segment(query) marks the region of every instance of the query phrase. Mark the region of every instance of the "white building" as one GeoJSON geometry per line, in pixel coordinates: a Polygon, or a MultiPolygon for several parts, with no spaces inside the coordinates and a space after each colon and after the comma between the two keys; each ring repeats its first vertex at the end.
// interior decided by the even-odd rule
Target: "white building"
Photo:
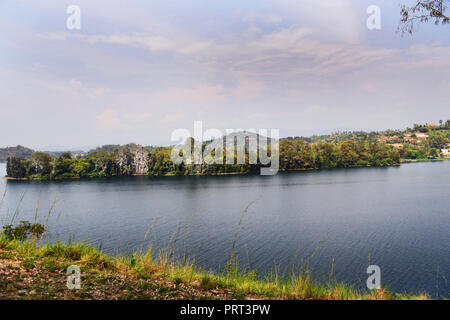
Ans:
{"type": "Polygon", "coordinates": [[[444,149],[441,149],[441,153],[442,157],[446,158],[450,158],[450,149],[448,148],[444,149]]]}

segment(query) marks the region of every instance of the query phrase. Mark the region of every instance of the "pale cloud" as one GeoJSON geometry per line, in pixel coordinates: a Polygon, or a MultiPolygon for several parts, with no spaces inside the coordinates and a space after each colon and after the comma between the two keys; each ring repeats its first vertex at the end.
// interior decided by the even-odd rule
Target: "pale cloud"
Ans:
{"type": "Polygon", "coordinates": [[[360,43],[363,38],[365,30],[365,22],[366,16],[364,11],[359,11],[355,5],[355,1],[349,0],[338,0],[328,1],[306,0],[299,1],[285,0],[278,0],[277,2],[287,16],[288,14],[292,19],[298,23],[305,23],[312,28],[316,28],[321,30],[321,38],[330,41],[343,41],[347,43],[360,43]],[[298,21],[301,19],[305,21],[298,21]]]}
{"type": "Polygon", "coordinates": [[[214,104],[218,102],[223,101],[225,97],[224,87],[220,85],[198,84],[191,88],[180,88],[174,87],[168,88],[168,90],[153,97],[153,101],[160,104],[175,103],[214,104]]]}
{"type": "Polygon", "coordinates": [[[272,74],[283,75],[294,75],[311,74],[322,75],[348,71],[371,64],[392,57],[400,51],[396,49],[374,48],[364,44],[352,45],[336,42],[326,42],[317,40],[318,31],[311,29],[292,26],[281,30],[259,35],[248,41],[227,47],[223,44],[223,56],[231,60],[227,67],[237,73],[252,75],[268,76],[272,74]]]}
{"type": "Polygon", "coordinates": [[[175,10],[164,2],[154,3],[130,1],[79,1],[83,14],[82,30],[67,32],[64,19],[65,7],[49,0],[34,2],[19,0],[2,3],[8,9],[0,12],[0,27],[7,31],[0,39],[1,114],[9,120],[0,129],[0,137],[9,144],[33,145],[58,143],[117,142],[141,141],[150,145],[168,140],[173,127],[187,127],[196,119],[202,119],[209,125],[220,127],[266,127],[323,129],[358,125],[363,129],[408,126],[412,119],[431,122],[435,118],[446,118],[448,113],[450,53],[449,32],[447,28],[431,26],[426,35],[403,38],[387,28],[385,10],[393,9],[389,13],[396,25],[398,21],[397,2],[383,8],[383,29],[370,34],[365,26],[366,12],[363,3],[349,0],[318,1],[314,0],[281,0],[266,3],[255,2],[251,7],[236,3],[200,2],[180,3],[175,10]],[[35,16],[42,16],[46,19],[27,19],[18,15],[25,6],[35,16]],[[12,136],[8,133],[15,130],[16,123],[22,123],[25,129],[12,136]],[[388,114],[390,118],[375,122],[373,114],[388,114]],[[398,116],[392,109],[401,109],[405,113],[398,116]]]}
{"type": "Polygon", "coordinates": [[[223,86],[219,85],[213,85],[201,84],[203,85],[198,85],[194,88],[189,90],[183,90],[179,91],[180,97],[194,103],[204,104],[208,104],[215,103],[224,99],[223,90],[224,90],[223,86]]]}
{"type": "Polygon", "coordinates": [[[247,80],[240,80],[236,88],[234,88],[230,94],[231,97],[233,97],[237,99],[248,99],[256,97],[260,95],[265,86],[261,81],[247,80]]]}
{"type": "Polygon", "coordinates": [[[145,49],[151,52],[170,52],[185,55],[190,55],[209,50],[215,46],[215,41],[211,39],[199,39],[189,35],[183,34],[180,30],[180,34],[174,36],[169,35],[142,33],[100,34],[89,35],[85,34],[64,32],[55,33],[55,32],[43,34],[41,33],[37,34],[38,38],[51,41],[65,41],[69,39],[73,39],[85,42],[91,45],[101,44],[99,43],[124,46],[145,49]]]}
{"type": "Polygon", "coordinates": [[[450,59],[447,58],[450,57],[450,47],[436,44],[432,45],[421,44],[417,44],[410,47],[401,51],[402,59],[399,59],[396,64],[396,67],[409,68],[415,69],[442,68],[446,68],[450,67],[450,59]]]}
{"type": "Polygon", "coordinates": [[[159,121],[160,123],[165,124],[174,124],[174,123],[184,119],[186,115],[185,116],[185,112],[181,109],[179,109],[175,111],[176,112],[165,114],[159,121]]]}
{"type": "Polygon", "coordinates": [[[95,89],[92,93],[93,96],[103,96],[105,93],[105,89],[103,88],[97,88],[99,89],[95,89]]]}
{"type": "Polygon", "coordinates": [[[244,20],[250,22],[255,22],[274,23],[278,23],[282,21],[282,19],[280,16],[272,14],[262,13],[261,13],[253,11],[246,13],[244,16],[244,20]]]}
{"type": "Polygon", "coordinates": [[[309,106],[304,110],[307,112],[317,113],[318,114],[332,111],[332,109],[330,107],[318,104],[313,104],[309,106]]]}
{"type": "MultiPolygon", "coordinates": [[[[236,79],[250,76],[260,83],[262,77],[273,76],[331,75],[344,73],[370,66],[387,64],[409,69],[435,67],[449,64],[450,49],[446,46],[420,44],[405,48],[395,48],[375,47],[363,42],[356,44],[334,41],[321,41],[319,36],[323,30],[294,26],[268,32],[243,30],[241,33],[229,36],[221,41],[216,38],[199,37],[180,32],[180,36],[171,38],[165,34],[152,35],[144,33],[118,34],[105,35],[61,34],[50,33],[48,36],[39,34],[48,41],[59,41],[74,38],[91,44],[106,43],[137,48],[144,48],[151,52],[162,51],[175,56],[173,63],[177,65],[187,65],[204,73],[220,73],[236,79]]],[[[175,100],[186,99],[191,102],[204,103],[213,103],[223,100],[226,96],[223,85],[205,83],[190,89],[169,88],[167,97],[159,100],[175,100]]],[[[342,9],[349,5],[347,1],[340,1],[336,6],[342,9]]],[[[250,92],[260,90],[254,82],[250,92]]],[[[232,94],[242,96],[242,90],[232,94]]],[[[90,94],[98,97],[98,91],[90,94]]]]}
{"type": "Polygon", "coordinates": [[[203,52],[209,50],[215,45],[213,40],[207,40],[203,41],[200,41],[191,43],[184,46],[179,49],[179,53],[185,54],[188,55],[195,54],[201,52],[203,52]]]}
{"type": "Polygon", "coordinates": [[[118,111],[111,109],[105,109],[103,112],[96,116],[96,122],[98,126],[102,129],[109,130],[128,130],[134,127],[143,125],[148,124],[152,117],[152,113],[147,112],[145,113],[133,113],[127,112],[119,113],[118,111]]]}
{"type": "Polygon", "coordinates": [[[124,116],[126,121],[131,124],[136,124],[145,123],[149,121],[153,116],[153,114],[149,112],[147,112],[145,113],[140,114],[134,113],[126,113],[124,116]]]}
{"type": "Polygon", "coordinates": [[[32,65],[32,70],[38,72],[46,71],[48,68],[48,66],[43,64],[39,62],[37,62],[32,65]]]}
{"type": "Polygon", "coordinates": [[[377,92],[376,91],[376,86],[372,83],[365,83],[361,85],[360,84],[360,88],[365,91],[371,93],[377,92]]]}
{"type": "Polygon", "coordinates": [[[99,43],[113,44],[118,45],[129,46],[139,48],[145,48],[151,51],[156,51],[170,49],[175,45],[171,41],[161,36],[142,33],[120,34],[90,35],[77,33],[61,32],[51,32],[49,33],[38,33],[37,37],[45,40],[56,41],[65,41],[69,39],[75,39],[87,42],[92,45],[99,43]]]}
{"type": "Polygon", "coordinates": [[[36,87],[67,95],[71,97],[77,97],[81,98],[86,97],[95,98],[103,96],[107,90],[107,89],[101,87],[97,88],[86,84],[79,80],[74,78],[67,82],[62,81],[62,82],[57,79],[51,78],[46,78],[38,76],[33,78],[30,77],[27,79],[29,83],[36,87]]]}
{"type": "Polygon", "coordinates": [[[154,97],[152,100],[157,103],[167,104],[176,103],[185,103],[193,104],[199,107],[203,105],[210,107],[219,103],[226,101],[231,98],[238,99],[250,99],[259,96],[265,87],[264,83],[260,81],[245,79],[238,79],[236,85],[229,88],[226,88],[221,85],[198,84],[191,88],[170,88],[165,92],[154,97]]]}
{"type": "MultiPolygon", "coordinates": [[[[56,41],[70,37],[93,45],[103,43],[147,49],[151,53],[161,51],[175,56],[175,62],[195,66],[205,72],[219,72],[241,76],[246,74],[264,76],[272,74],[313,74],[322,75],[348,71],[368,65],[394,56],[399,53],[401,49],[374,48],[362,43],[353,45],[340,42],[325,42],[318,39],[320,30],[295,26],[291,26],[283,29],[270,32],[249,32],[245,30],[220,42],[216,39],[195,37],[184,35],[173,39],[164,35],[152,35],[141,33],[101,35],[87,35],[79,34],[60,36],[51,35],[47,40],[56,41]]],[[[445,56],[446,52],[442,52],[439,58],[435,59],[435,63],[439,63],[445,56]]],[[[215,88],[199,88],[208,92],[215,88]]],[[[418,47],[415,51],[420,54],[422,50],[418,47]]],[[[194,92],[193,96],[201,96],[194,92]]]]}
{"type": "Polygon", "coordinates": [[[70,34],[67,32],[49,32],[47,33],[37,33],[36,36],[44,40],[65,41],[69,38],[70,34]]]}
{"type": "Polygon", "coordinates": [[[83,83],[80,81],[76,79],[71,79],[70,82],[69,82],[72,87],[79,88],[83,87],[83,83]]]}
{"type": "Polygon", "coordinates": [[[145,48],[151,51],[160,51],[167,50],[173,48],[175,44],[168,39],[162,36],[156,35],[152,35],[141,33],[134,33],[130,34],[122,34],[100,35],[88,35],[78,34],[74,35],[75,38],[86,41],[91,44],[94,44],[102,42],[104,43],[129,46],[140,48],[145,48]]]}
{"type": "Polygon", "coordinates": [[[292,26],[294,27],[285,28],[279,31],[267,33],[256,39],[255,39],[248,44],[247,48],[253,51],[277,51],[290,52],[294,51],[297,52],[302,51],[301,49],[303,45],[307,40],[307,36],[311,35],[315,32],[313,29],[298,27],[292,26]]]}
{"type": "Polygon", "coordinates": [[[120,119],[117,111],[110,109],[106,109],[100,114],[96,117],[96,120],[99,126],[103,129],[124,129],[125,127],[120,119]]]}

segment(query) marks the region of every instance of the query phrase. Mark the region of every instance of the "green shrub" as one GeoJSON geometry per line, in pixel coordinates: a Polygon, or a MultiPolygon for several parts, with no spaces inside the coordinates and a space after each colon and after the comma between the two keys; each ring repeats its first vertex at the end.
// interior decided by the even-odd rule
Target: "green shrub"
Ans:
{"type": "Polygon", "coordinates": [[[28,237],[32,236],[36,238],[40,238],[45,232],[45,226],[38,223],[31,224],[30,222],[26,221],[20,221],[20,224],[14,227],[11,225],[7,225],[3,226],[3,235],[9,240],[16,240],[23,241],[27,239],[28,237]]]}

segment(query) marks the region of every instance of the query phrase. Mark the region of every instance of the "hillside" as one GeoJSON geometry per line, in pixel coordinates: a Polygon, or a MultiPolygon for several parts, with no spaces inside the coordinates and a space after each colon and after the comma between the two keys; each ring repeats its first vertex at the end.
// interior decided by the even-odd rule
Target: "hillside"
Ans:
{"type": "Polygon", "coordinates": [[[19,157],[25,159],[29,158],[32,154],[34,151],[31,149],[19,145],[15,147],[12,147],[0,148],[0,162],[5,162],[7,158],[12,156],[19,157]]]}

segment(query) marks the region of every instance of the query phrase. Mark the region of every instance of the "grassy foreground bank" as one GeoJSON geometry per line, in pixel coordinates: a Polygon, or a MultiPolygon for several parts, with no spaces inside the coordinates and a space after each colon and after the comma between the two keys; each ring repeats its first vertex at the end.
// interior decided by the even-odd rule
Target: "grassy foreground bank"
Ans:
{"type": "Polygon", "coordinates": [[[113,257],[106,255],[94,247],[80,243],[70,244],[59,243],[41,246],[33,241],[19,241],[0,236],[0,299],[211,299],[361,299],[365,300],[390,299],[428,299],[428,295],[413,296],[402,294],[393,295],[383,289],[366,293],[359,292],[350,286],[330,280],[326,283],[319,283],[312,280],[308,273],[296,274],[286,279],[281,279],[275,274],[263,280],[257,278],[253,272],[242,272],[235,268],[230,268],[226,273],[216,274],[203,270],[189,262],[181,263],[172,261],[167,255],[159,254],[157,259],[151,249],[130,255],[113,257]],[[81,270],[81,289],[71,291],[66,285],[68,276],[66,272],[69,265],[77,265],[81,270]]]}

